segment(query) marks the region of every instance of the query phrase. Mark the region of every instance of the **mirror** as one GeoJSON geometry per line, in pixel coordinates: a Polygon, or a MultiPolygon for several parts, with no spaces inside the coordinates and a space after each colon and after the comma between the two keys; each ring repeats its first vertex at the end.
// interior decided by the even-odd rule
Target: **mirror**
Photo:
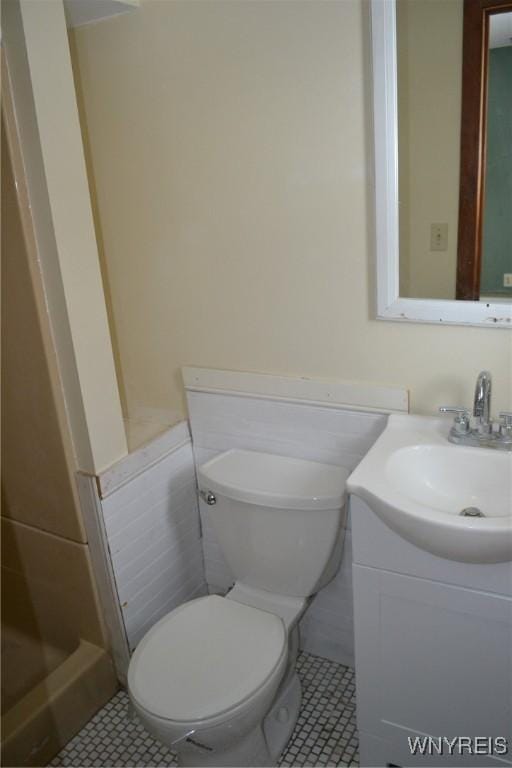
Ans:
{"type": "Polygon", "coordinates": [[[512,89],[512,46],[507,43],[508,24],[512,22],[512,0],[491,0],[472,0],[372,0],[372,32],[375,144],[377,287],[378,318],[512,327],[512,286],[505,285],[512,270],[512,106],[510,96],[512,89]]]}

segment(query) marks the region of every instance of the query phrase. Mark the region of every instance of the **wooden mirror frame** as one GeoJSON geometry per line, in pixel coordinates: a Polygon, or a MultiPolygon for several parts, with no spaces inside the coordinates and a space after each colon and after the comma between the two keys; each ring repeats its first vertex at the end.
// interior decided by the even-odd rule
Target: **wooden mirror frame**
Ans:
{"type": "Polygon", "coordinates": [[[483,219],[485,188],[486,136],[489,20],[491,15],[512,10],[512,0],[464,0],[461,129],[459,210],[456,285],[456,299],[478,301],[480,296],[483,219]]]}

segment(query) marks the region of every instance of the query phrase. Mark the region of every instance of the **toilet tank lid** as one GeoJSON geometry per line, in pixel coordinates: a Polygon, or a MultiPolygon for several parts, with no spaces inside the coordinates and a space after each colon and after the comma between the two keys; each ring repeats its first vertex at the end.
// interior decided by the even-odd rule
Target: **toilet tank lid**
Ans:
{"type": "Polygon", "coordinates": [[[346,481],[350,472],[343,467],[284,456],[239,449],[232,449],[215,457],[198,468],[199,489],[212,492],[235,500],[267,507],[303,510],[323,510],[340,508],[344,504],[346,492],[346,481]]]}

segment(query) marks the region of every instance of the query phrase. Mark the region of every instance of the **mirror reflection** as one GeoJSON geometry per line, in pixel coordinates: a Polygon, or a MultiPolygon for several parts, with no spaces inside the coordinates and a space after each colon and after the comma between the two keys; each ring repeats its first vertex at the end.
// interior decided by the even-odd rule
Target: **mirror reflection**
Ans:
{"type": "Polygon", "coordinates": [[[494,14],[490,17],[488,54],[485,180],[483,215],[480,296],[484,300],[487,296],[502,297],[512,297],[512,11],[500,14],[494,14]]]}
{"type": "Polygon", "coordinates": [[[492,9],[482,11],[483,0],[396,0],[398,106],[400,296],[412,298],[491,300],[512,301],[512,2],[494,1],[492,9]],[[472,50],[468,66],[467,20],[464,33],[464,14],[475,13],[477,3],[482,35],[479,39],[481,62],[472,50]],[[480,120],[484,130],[477,131],[480,120]]]}

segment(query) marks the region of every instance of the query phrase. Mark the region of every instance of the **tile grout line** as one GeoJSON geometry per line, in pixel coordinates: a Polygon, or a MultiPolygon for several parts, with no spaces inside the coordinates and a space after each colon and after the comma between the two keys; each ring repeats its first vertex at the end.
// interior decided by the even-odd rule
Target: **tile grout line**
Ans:
{"type": "MultiPolygon", "coordinates": [[[[355,715],[355,691],[354,672],[350,667],[301,651],[296,664],[303,690],[303,700],[297,723],[286,748],[278,761],[279,766],[301,768],[323,766],[358,766],[358,742],[355,715]]],[[[136,719],[129,720],[127,716],[128,695],[124,690],[118,692],[81,730],[48,765],[65,768],[167,768],[176,765],[176,757],[171,751],[153,739],[136,719]]]]}

